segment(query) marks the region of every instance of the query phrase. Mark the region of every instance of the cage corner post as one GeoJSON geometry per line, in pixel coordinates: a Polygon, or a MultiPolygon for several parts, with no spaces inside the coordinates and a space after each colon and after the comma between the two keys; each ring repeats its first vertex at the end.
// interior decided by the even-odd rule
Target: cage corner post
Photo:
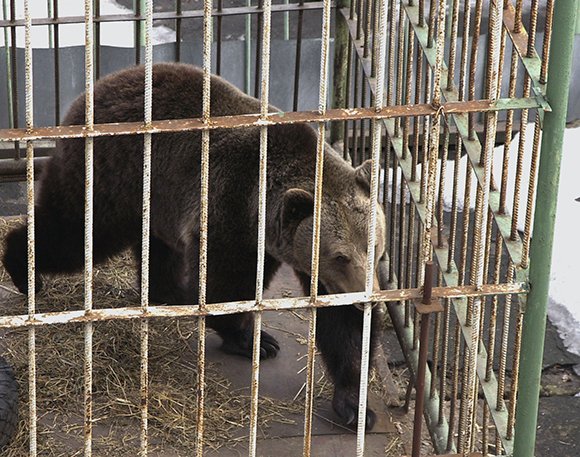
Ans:
{"type": "MultiPolygon", "coordinates": [[[[337,0],[335,10],[335,34],[334,41],[333,74],[332,108],[346,108],[347,74],[347,63],[349,39],[349,31],[346,19],[341,12],[341,9],[349,7],[352,0],[337,0]]],[[[331,144],[343,140],[344,133],[339,122],[332,122],[330,129],[330,138],[331,144]]]]}
{"type": "Polygon", "coordinates": [[[545,113],[534,222],[529,279],[531,287],[524,316],[524,326],[521,346],[527,349],[520,354],[520,374],[516,416],[514,447],[514,457],[534,457],[544,342],[552,251],[561,160],[563,148],[563,138],[566,121],[576,19],[576,15],[579,8],[577,0],[560,0],[555,2],[553,35],[551,41],[551,54],[547,87],[547,98],[553,111],[545,113]]]}

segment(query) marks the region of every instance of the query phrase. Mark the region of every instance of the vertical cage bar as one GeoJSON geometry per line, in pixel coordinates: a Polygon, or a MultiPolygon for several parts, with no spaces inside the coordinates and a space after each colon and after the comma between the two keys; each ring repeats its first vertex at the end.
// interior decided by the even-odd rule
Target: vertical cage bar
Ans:
{"type": "MultiPolygon", "coordinates": [[[[431,233],[435,214],[435,200],[437,165],[441,119],[441,113],[439,109],[431,121],[430,137],[428,144],[428,154],[424,154],[424,158],[422,166],[422,182],[427,167],[427,198],[425,204],[426,214],[420,244],[420,256],[417,282],[424,287],[424,304],[430,304],[430,293],[433,282],[433,265],[432,261],[433,249],[431,242],[432,237],[431,233]]],[[[428,348],[429,319],[430,314],[421,314],[419,360],[415,381],[416,397],[414,420],[412,455],[416,457],[420,456],[420,441],[425,400],[429,395],[425,388],[425,382],[426,360],[428,348]]],[[[445,45],[445,16],[447,5],[447,0],[439,0],[437,4],[432,0],[429,31],[430,40],[437,20],[436,55],[434,69],[432,105],[438,109],[441,104],[442,74],[445,45]]],[[[427,89],[430,85],[430,69],[427,67],[427,89]]],[[[432,380],[432,387],[435,381],[437,368],[435,363],[432,380]]],[[[415,310],[416,320],[419,313],[415,310]]],[[[424,140],[427,145],[426,134],[424,140]]]]}
{"type": "MultiPolygon", "coordinates": [[[[182,21],[181,17],[179,17],[175,21],[176,38],[175,45],[175,59],[178,63],[181,61],[181,41],[182,33],[181,29],[182,21]]],[[[182,12],[182,0],[176,0],[176,15],[181,16],[182,12]]]]}
{"type": "MultiPolygon", "coordinates": [[[[421,256],[422,262],[432,261],[431,231],[435,212],[435,199],[436,185],[437,163],[439,148],[439,142],[441,122],[441,111],[438,111],[434,116],[431,122],[430,141],[428,145],[428,156],[425,156],[422,168],[427,170],[427,177],[426,181],[427,189],[426,212],[423,236],[421,242],[421,256]]],[[[445,15],[447,4],[446,0],[439,0],[438,23],[438,32],[436,46],[436,56],[432,104],[438,108],[441,106],[442,72],[444,53],[445,25],[445,15]]],[[[424,270],[422,266],[419,270],[418,283],[422,285],[424,277],[424,270]]]]}
{"type": "MultiPolygon", "coordinates": [[[[93,165],[94,137],[85,137],[85,186],[84,241],[84,308],[87,313],[93,309],[93,187],[94,169],[93,165]]],[[[88,132],[92,131],[94,126],[93,55],[93,0],[85,0],[84,4],[85,24],[85,126],[88,132]]],[[[84,329],[85,350],[84,369],[84,455],[88,457],[92,456],[92,376],[93,356],[92,352],[93,330],[93,322],[87,322],[84,329]]]]}
{"type": "MultiPolygon", "coordinates": [[[[293,111],[298,111],[299,91],[299,85],[300,77],[302,40],[303,26],[303,10],[301,9],[298,13],[298,21],[296,35],[296,43],[295,64],[294,77],[293,100],[293,111]]],[[[301,7],[304,3],[304,0],[300,0],[301,7]]]]}
{"type": "Polygon", "coordinates": [[[522,257],[521,268],[527,268],[529,263],[529,251],[531,235],[532,211],[534,200],[536,180],[540,141],[541,131],[540,112],[536,112],[532,149],[532,154],[529,172],[529,180],[527,202],[525,216],[522,252],[522,257]]]}
{"type": "MultiPolygon", "coordinates": [[[[334,59],[333,87],[332,108],[346,108],[347,91],[351,88],[347,86],[347,56],[349,48],[349,31],[347,22],[340,10],[349,7],[352,0],[338,0],[335,13],[334,59]]],[[[344,131],[341,127],[341,123],[335,122],[331,124],[330,137],[331,144],[344,139],[344,131]]]]}
{"type": "MultiPolygon", "coordinates": [[[[256,15],[256,49],[255,58],[254,97],[259,97],[260,83],[261,79],[260,76],[260,57],[262,53],[262,41],[260,38],[260,32],[262,31],[263,36],[263,15],[264,13],[263,8],[264,4],[264,0],[258,0],[258,4],[257,7],[263,11],[256,15]]],[[[251,0],[248,1],[249,5],[251,5],[251,0]]]]}
{"type": "MultiPolygon", "coordinates": [[[[505,380],[507,364],[507,355],[508,349],[512,299],[512,295],[507,295],[505,299],[501,336],[500,349],[500,353],[498,365],[498,383],[495,409],[499,411],[503,410],[505,406],[504,402],[505,386],[505,380]]],[[[508,283],[512,282],[515,272],[515,268],[510,260],[507,267],[507,281],[508,283]]]]}
{"type": "MultiPolygon", "coordinates": [[[[28,290],[27,303],[29,319],[33,319],[35,314],[35,234],[34,187],[34,149],[33,142],[29,140],[26,144],[27,198],[27,244],[28,290]]],[[[37,412],[36,389],[36,337],[34,327],[30,327],[28,336],[29,354],[29,386],[29,456],[33,457],[37,456],[37,412]]],[[[34,127],[33,111],[33,70],[31,34],[31,14],[29,0],[24,0],[25,29],[25,114],[27,131],[34,127]]],[[[16,43],[14,39],[12,43],[14,53],[16,49],[16,43]]],[[[11,2],[12,8],[15,2],[11,2]]]]}
{"type": "MultiPolygon", "coordinates": [[[[95,54],[94,58],[95,60],[94,64],[95,70],[94,69],[95,78],[100,79],[101,69],[101,24],[98,20],[94,25],[94,44],[95,54]]],[[[101,11],[101,0],[94,0],[94,17],[99,18],[101,11]]]]}
{"type": "MultiPolygon", "coordinates": [[[[375,252],[377,217],[380,155],[382,132],[380,125],[373,118],[373,134],[371,147],[372,151],[372,166],[370,199],[371,203],[368,227],[367,254],[365,294],[371,296],[375,282],[375,252]]],[[[357,428],[357,439],[356,456],[364,456],[366,417],[370,347],[370,340],[372,313],[372,303],[366,301],[364,305],[363,318],[359,402],[357,428]]],[[[378,36],[377,57],[375,61],[376,66],[375,97],[374,104],[377,111],[384,107],[384,98],[387,38],[386,32],[387,28],[387,0],[381,0],[378,4],[379,24],[377,32],[378,36]]],[[[391,198],[395,201],[395,194],[391,198]]]]}
{"type": "MultiPolygon", "coordinates": [[[[318,127],[318,135],[316,157],[314,209],[311,269],[311,303],[309,325],[309,335],[307,345],[308,352],[305,396],[303,453],[305,457],[311,455],[311,442],[313,407],[315,359],[315,347],[317,312],[314,306],[318,292],[319,257],[321,214],[321,207],[323,195],[323,176],[326,128],[324,122],[319,122],[318,127]]],[[[327,110],[328,75],[330,39],[331,0],[324,0],[322,24],[321,58],[319,84],[319,97],[318,112],[323,115],[327,110]]]]}
{"type": "MultiPolygon", "coordinates": [[[[547,73],[549,61],[549,54],[552,31],[553,17],[554,4],[554,0],[547,0],[546,5],[546,19],[544,31],[544,35],[542,55],[542,63],[540,77],[540,83],[544,84],[546,83],[547,73]]],[[[580,29],[575,32],[580,34],[580,29]]]]}
{"type": "MultiPolygon", "coordinates": [[[[257,237],[258,243],[256,289],[256,303],[260,307],[263,298],[265,251],[266,208],[267,174],[267,152],[268,130],[264,125],[260,130],[259,190],[258,205],[258,230],[257,237]]],[[[259,310],[254,315],[252,370],[251,391],[250,428],[249,457],[255,457],[256,453],[259,385],[260,356],[262,314],[259,310]]],[[[264,11],[262,17],[263,22],[262,29],[261,63],[260,100],[260,117],[265,118],[268,112],[269,100],[270,56],[271,26],[271,0],[264,0],[263,5],[264,11]]]]}
{"type": "MultiPolygon", "coordinates": [[[[222,52],[222,24],[223,16],[219,14],[216,21],[217,22],[216,33],[217,40],[216,59],[216,74],[221,76],[222,52]]],[[[223,0],[217,0],[217,11],[222,13],[223,9],[223,0]]]]}
{"type": "MultiPolygon", "coordinates": [[[[17,51],[17,45],[16,26],[11,24],[10,31],[11,36],[10,47],[10,62],[11,90],[10,95],[11,99],[13,128],[18,128],[20,124],[19,115],[18,90],[17,51]]],[[[10,21],[13,23],[16,19],[16,0],[10,0],[10,21]]],[[[14,142],[14,158],[19,160],[21,156],[20,147],[20,142],[14,142]]]]}
{"type": "MultiPolygon", "coordinates": [[[[477,187],[474,241],[474,252],[471,276],[473,282],[478,288],[485,282],[485,268],[486,232],[489,228],[487,222],[488,216],[491,170],[497,123],[497,112],[487,113],[485,143],[480,161],[483,168],[483,179],[481,185],[477,187]]],[[[475,428],[478,393],[477,364],[481,322],[481,308],[483,304],[481,298],[476,298],[469,301],[468,305],[471,309],[471,345],[468,352],[469,368],[468,366],[467,423],[463,430],[465,434],[465,441],[462,449],[465,456],[472,451],[475,445],[475,439],[473,431],[475,428]]],[[[486,90],[489,98],[494,101],[497,97],[498,75],[500,61],[500,47],[502,19],[502,4],[496,1],[491,1],[489,7],[489,55],[487,73],[487,85],[486,90]]],[[[474,42],[479,38],[474,35],[474,42]]]]}
{"type": "MultiPolygon", "coordinates": [[[[481,24],[483,4],[483,0],[476,0],[475,9],[475,15],[473,23],[473,34],[471,50],[470,65],[468,92],[468,100],[475,100],[475,80],[477,63],[477,59],[479,44],[479,40],[481,28],[481,24]]],[[[472,140],[475,138],[475,123],[474,119],[475,113],[468,114],[469,122],[468,128],[469,132],[469,139],[472,140]]],[[[469,35],[464,34],[464,41],[468,40],[469,35]]]]}
{"type": "MultiPolygon", "coordinates": [[[[4,38],[5,54],[6,76],[7,104],[8,124],[10,128],[14,128],[14,120],[13,103],[14,101],[11,95],[12,93],[12,79],[11,54],[13,45],[9,38],[9,34],[8,27],[4,27],[3,32],[4,38]]],[[[8,20],[8,13],[7,0],[2,0],[2,11],[4,20],[8,20]]]]}
{"type": "MultiPolygon", "coordinates": [[[[134,24],[134,31],[135,53],[135,64],[138,65],[141,63],[141,54],[142,32],[142,20],[136,20],[134,24]]],[[[134,11],[137,18],[141,17],[142,11],[142,2],[145,0],[133,0],[134,11]]]]}
{"type": "Polygon", "coordinates": [[[578,6],[577,0],[558,0],[554,6],[554,25],[550,53],[551,62],[548,74],[547,93],[546,95],[553,111],[545,113],[541,150],[550,154],[541,154],[538,175],[538,183],[532,242],[530,250],[530,282],[532,287],[528,296],[523,325],[522,346],[527,349],[520,354],[520,371],[519,388],[515,428],[514,457],[529,457],[534,455],[539,396],[550,273],[558,187],[568,100],[568,91],[570,82],[574,36],[578,6]]]}
{"type": "MultiPolygon", "coordinates": [[[[210,134],[209,129],[203,129],[202,136],[200,186],[200,233],[199,256],[199,288],[198,293],[200,310],[205,307],[207,300],[207,253],[208,231],[209,185],[209,158],[210,134]]],[[[204,418],[205,394],[205,363],[206,341],[206,319],[203,315],[198,320],[198,354],[197,365],[198,372],[197,383],[197,406],[195,452],[196,457],[202,457],[203,453],[204,418]]],[[[212,0],[204,0],[203,11],[203,77],[202,100],[202,116],[205,125],[209,124],[211,112],[210,96],[211,92],[211,62],[212,40],[212,0]]]]}
{"type": "MultiPolygon", "coordinates": [[[[150,218],[152,142],[152,133],[144,133],[143,185],[142,240],[141,307],[144,315],[147,311],[149,298],[150,218]]],[[[141,425],[140,438],[140,456],[145,457],[148,453],[148,349],[149,331],[148,320],[144,319],[141,321],[140,374],[141,425]]],[[[144,35],[145,45],[144,106],[144,124],[149,127],[152,121],[153,85],[153,54],[152,39],[153,17],[153,0],[145,0],[145,31],[144,35]]]]}
{"type": "Polygon", "coordinates": [[[58,19],[59,15],[58,0],[53,0],[52,15],[56,22],[53,26],[53,41],[54,45],[53,49],[54,69],[54,89],[55,111],[55,125],[60,125],[60,39],[58,19]]]}
{"type": "MultiPolygon", "coordinates": [[[[244,78],[244,89],[246,94],[250,95],[251,85],[251,42],[252,38],[251,34],[252,24],[252,18],[250,14],[247,14],[245,17],[244,50],[245,73],[244,78]]],[[[246,5],[247,7],[251,7],[251,0],[247,0],[246,5]]]]}

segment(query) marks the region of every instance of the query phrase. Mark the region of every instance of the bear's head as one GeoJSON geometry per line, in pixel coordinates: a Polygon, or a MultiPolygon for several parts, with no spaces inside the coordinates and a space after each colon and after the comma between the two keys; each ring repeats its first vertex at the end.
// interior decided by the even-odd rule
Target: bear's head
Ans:
{"type": "MultiPolygon", "coordinates": [[[[371,208],[370,187],[372,164],[370,160],[353,169],[345,163],[336,170],[332,167],[328,170],[326,160],[321,213],[319,264],[319,281],[328,293],[360,292],[365,290],[366,276],[369,213],[371,208]]],[[[311,271],[314,197],[311,191],[300,188],[289,188],[284,195],[282,221],[286,239],[290,238],[288,245],[291,265],[297,270],[309,276],[311,271]]],[[[377,222],[376,227],[374,287],[378,286],[376,267],[385,250],[385,217],[381,205],[377,203],[377,222]]]]}

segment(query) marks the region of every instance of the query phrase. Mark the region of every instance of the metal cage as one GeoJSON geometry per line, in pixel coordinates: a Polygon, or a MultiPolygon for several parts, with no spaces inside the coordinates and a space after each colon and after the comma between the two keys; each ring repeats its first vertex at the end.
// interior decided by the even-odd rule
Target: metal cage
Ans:
{"type": "MultiPolygon", "coordinates": [[[[28,203],[28,312],[0,317],[0,327],[29,329],[29,455],[37,456],[36,363],[35,331],[40,326],[82,323],[85,329],[84,377],[85,395],[85,455],[92,455],[92,323],[105,320],[135,319],[141,321],[141,456],[148,453],[148,331],[150,318],[199,317],[197,440],[197,455],[203,455],[204,411],[205,315],[255,312],[251,421],[249,441],[250,456],[256,453],[260,361],[259,346],[262,312],[272,310],[307,308],[310,316],[303,455],[311,455],[315,321],[318,307],[360,304],[364,317],[360,402],[357,435],[357,455],[365,454],[365,411],[368,379],[371,302],[385,302],[412,375],[408,395],[416,388],[415,435],[419,440],[423,414],[437,454],[533,456],[554,215],[577,4],[574,0],[375,0],[346,0],[271,4],[272,0],[260,0],[258,5],[224,7],[224,2],[203,1],[203,10],[185,11],[177,0],[175,13],[153,12],[153,1],[136,2],[135,14],[101,16],[98,1],[85,0],[85,17],[58,17],[58,1],[51,2],[51,17],[32,19],[30,0],[24,0],[24,18],[17,16],[14,0],[4,6],[5,65],[8,100],[4,100],[9,123],[0,130],[5,155],[0,164],[3,180],[26,178],[28,203]],[[203,131],[199,303],[177,307],[148,304],[151,137],[157,133],[184,130],[203,131]],[[232,303],[206,303],[209,135],[210,129],[261,126],[258,257],[255,300],[232,303]],[[144,137],[143,227],[141,307],[92,308],[92,158],[94,138],[106,135],[140,135],[144,137]],[[318,134],[311,296],[301,298],[263,299],[263,287],[266,193],[267,125],[300,122],[316,123],[318,134]],[[85,300],[83,310],[37,313],[34,290],[34,179],[47,159],[37,157],[37,150],[50,149],[57,138],[85,138],[86,154],[85,300]],[[327,136],[353,165],[372,158],[371,197],[381,194],[387,221],[387,254],[380,264],[381,292],[373,292],[373,251],[375,230],[369,230],[366,290],[362,292],[320,297],[317,288],[324,140],[327,136]],[[173,20],[176,26],[174,60],[182,60],[181,23],[196,18],[203,22],[202,64],[204,73],[203,118],[160,122],[152,119],[153,20],[173,20]],[[145,63],[146,77],[144,122],[95,125],[93,115],[93,83],[102,71],[100,24],[118,21],[135,21],[135,63],[145,63]],[[210,117],[210,73],[222,71],[222,19],[236,15],[256,18],[255,52],[248,50],[245,88],[261,99],[261,111],[247,116],[210,117]],[[86,126],[58,126],[61,105],[59,26],[84,22],[85,53],[86,126]],[[268,113],[271,55],[272,13],[296,13],[298,22],[292,107],[283,113],[268,113]],[[39,126],[34,122],[32,27],[47,26],[53,43],[55,125],[39,126]],[[317,110],[299,110],[298,98],[303,17],[313,12],[319,13],[320,67],[317,110]],[[24,75],[18,72],[17,30],[24,30],[24,75]],[[20,158],[20,145],[25,145],[26,158],[20,158]],[[515,162],[516,173],[510,173],[510,160],[515,162]],[[24,110],[25,125],[18,120],[24,110]]],[[[376,205],[368,216],[371,229],[376,225],[376,205]]]]}

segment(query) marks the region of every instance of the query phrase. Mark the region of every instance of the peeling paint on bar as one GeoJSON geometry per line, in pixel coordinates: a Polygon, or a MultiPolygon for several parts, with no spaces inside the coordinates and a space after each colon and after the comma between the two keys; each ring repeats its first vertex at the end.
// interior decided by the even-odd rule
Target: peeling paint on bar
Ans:
{"type": "MultiPolygon", "coordinates": [[[[85,137],[85,186],[84,231],[84,309],[89,312],[93,307],[93,217],[94,150],[94,138],[85,137]]],[[[93,322],[87,322],[84,329],[84,457],[92,457],[92,425],[93,417],[92,396],[93,374],[93,322]]],[[[94,82],[93,59],[93,1],[85,0],[84,4],[85,16],[85,123],[88,130],[92,130],[94,123],[94,82]]]]}
{"type": "MultiPolygon", "coordinates": [[[[128,307],[99,309],[42,313],[8,316],[0,316],[0,328],[30,327],[59,324],[86,322],[90,321],[94,322],[118,319],[163,318],[186,317],[230,314],[262,310],[267,311],[307,308],[311,306],[317,307],[340,306],[367,302],[382,301],[391,301],[395,302],[420,298],[422,293],[421,288],[385,290],[373,293],[370,297],[363,292],[319,296],[313,304],[310,297],[271,299],[263,299],[261,307],[256,306],[255,300],[233,302],[205,305],[202,309],[198,304],[186,305],[150,305],[144,313],[141,307],[128,307]]],[[[519,294],[525,294],[530,291],[526,283],[485,284],[479,289],[474,286],[449,286],[433,288],[433,298],[453,298],[519,294]]]]}
{"type": "Polygon", "coordinates": [[[479,100],[466,102],[450,101],[441,104],[441,108],[435,108],[429,104],[407,105],[384,107],[379,110],[372,108],[329,109],[323,114],[317,111],[309,111],[270,113],[265,116],[258,114],[213,117],[206,122],[201,118],[152,121],[148,127],[141,122],[96,124],[91,132],[84,126],[61,126],[24,129],[0,129],[0,141],[33,141],[49,139],[59,139],[142,134],[148,133],[155,134],[209,129],[234,128],[271,125],[368,119],[381,119],[435,115],[440,109],[446,114],[458,114],[474,112],[499,111],[511,109],[536,108],[541,106],[539,101],[534,97],[521,99],[498,99],[495,103],[489,100],[479,100]]]}

